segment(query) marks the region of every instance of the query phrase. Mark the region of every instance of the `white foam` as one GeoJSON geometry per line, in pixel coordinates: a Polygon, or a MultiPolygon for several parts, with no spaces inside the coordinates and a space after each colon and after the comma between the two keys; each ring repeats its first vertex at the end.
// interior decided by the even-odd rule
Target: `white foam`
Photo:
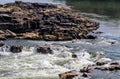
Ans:
{"type": "Polygon", "coordinates": [[[11,54],[10,50],[9,52],[9,47],[8,49],[5,45],[5,47],[0,47],[0,55],[7,56],[11,54]]]}
{"type": "Polygon", "coordinates": [[[109,62],[113,61],[109,58],[102,58],[97,61],[99,62],[109,62]]]}
{"type": "Polygon", "coordinates": [[[58,74],[71,70],[78,70],[84,67],[85,66],[92,64],[94,64],[94,63],[91,58],[91,54],[90,54],[85,50],[83,50],[75,52],[75,53],[77,56],[77,58],[72,58],[72,51],[71,53],[70,48],[65,47],[67,46],[59,45],[51,45],[52,51],[53,49],[53,54],[45,54],[37,53],[36,54],[35,49],[34,47],[28,48],[23,48],[23,51],[21,53],[17,54],[13,54],[9,57],[7,59],[7,57],[3,59],[1,59],[0,66],[0,70],[7,69],[5,70],[15,71],[12,75],[13,77],[17,77],[19,78],[20,76],[25,77],[30,77],[28,76],[35,77],[40,77],[38,78],[47,77],[53,77],[57,78],[58,76],[58,74]]]}

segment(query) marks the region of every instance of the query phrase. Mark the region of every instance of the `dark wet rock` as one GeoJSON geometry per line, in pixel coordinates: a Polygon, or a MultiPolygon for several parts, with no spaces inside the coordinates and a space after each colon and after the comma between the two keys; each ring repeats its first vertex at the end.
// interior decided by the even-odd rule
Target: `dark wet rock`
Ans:
{"type": "Polygon", "coordinates": [[[20,46],[10,46],[10,51],[13,53],[18,53],[22,52],[22,48],[24,47],[20,46]]]}
{"type": "Polygon", "coordinates": [[[1,5],[0,3],[0,7],[3,7],[2,3],[1,5]]]}
{"type": "Polygon", "coordinates": [[[106,62],[98,62],[95,64],[99,65],[103,65],[108,63],[106,62]]]}
{"type": "Polygon", "coordinates": [[[96,34],[102,34],[104,32],[99,31],[97,32],[94,33],[96,34]]]}
{"type": "Polygon", "coordinates": [[[92,35],[87,35],[87,39],[96,39],[97,37],[98,36],[92,35]]]}
{"type": "Polygon", "coordinates": [[[76,54],[72,54],[72,58],[77,58],[77,55],[76,54]]]}
{"type": "Polygon", "coordinates": [[[4,46],[5,44],[5,43],[1,41],[0,43],[0,47],[4,46]]]}
{"type": "Polygon", "coordinates": [[[94,69],[105,70],[120,70],[120,62],[118,61],[112,61],[104,65],[100,66],[96,66],[96,68],[94,69]]]}
{"type": "Polygon", "coordinates": [[[112,45],[116,43],[117,42],[111,42],[112,45]]]}
{"type": "Polygon", "coordinates": [[[77,24],[73,23],[60,23],[59,25],[68,27],[69,26],[77,26],[77,24]]]}
{"type": "Polygon", "coordinates": [[[112,61],[110,60],[112,59],[106,58],[103,58],[99,59],[96,63],[96,65],[100,66],[103,65],[107,64],[112,61]]]}
{"type": "Polygon", "coordinates": [[[52,54],[53,52],[51,48],[47,46],[39,46],[41,47],[37,47],[37,51],[38,53],[47,54],[52,54]]]}
{"type": "Polygon", "coordinates": [[[69,71],[64,73],[59,74],[59,79],[72,79],[77,76],[79,75],[73,71],[69,71]]]}
{"type": "Polygon", "coordinates": [[[64,72],[66,73],[59,74],[59,78],[62,79],[75,79],[73,78],[77,79],[75,78],[80,79],[85,79],[83,78],[87,79],[85,78],[89,79],[90,79],[90,78],[94,71],[99,70],[104,71],[108,70],[106,71],[113,71],[120,70],[120,61],[112,61],[108,58],[103,58],[98,61],[103,61],[103,62],[107,61],[107,63],[106,64],[98,65],[100,66],[93,64],[94,65],[89,65],[86,67],[85,67],[78,72],[76,71],[64,72]],[[75,77],[73,77],[71,78],[72,77],[68,78],[67,76],[72,75],[74,74],[75,72],[75,77]],[[69,75],[69,73],[70,73],[70,74],[69,75]],[[72,74],[71,75],[71,73],[72,73],[72,74]]]}
{"type": "Polygon", "coordinates": [[[81,76],[85,77],[89,77],[88,73],[83,73],[83,75],[81,76]]]}
{"type": "Polygon", "coordinates": [[[68,40],[72,40],[73,38],[72,37],[68,35],[68,37],[66,34],[62,36],[58,36],[57,40],[59,41],[63,41],[64,39],[64,41],[68,40]]]}
{"type": "Polygon", "coordinates": [[[11,22],[12,18],[12,17],[7,14],[0,14],[0,19],[1,17],[0,22],[11,22]]]}
{"type": "Polygon", "coordinates": [[[1,36],[0,40],[8,40],[6,38],[2,37],[1,36]]]}
{"type": "Polygon", "coordinates": [[[70,7],[58,5],[49,4],[41,3],[33,3],[27,2],[17,1],[14,3],[7,3],[0,7],[0,30],[8,30],[12,32],[11,35],[6,35],[6,31],[4,34],[5,38],[12,37],[10,38],[31,39],[35,39],[51,41],[60,41],[76,39],[80,39],[84,38],[89,39],[93,39],[97,38],[94,36],[90,36],[89,33],[99,28],[99,23],[92,21],[84,17],[84,16],[77,12],[73,11],[70,7]],[[36,33],[37,31],[37,35],[33,35],[36,33]],[[35,33],[33,34],[29,34],[31,33],[35,33]]]}
{"type": "Polygon", "coordinates": [[[120,65],[120,62],[111,62],[110,65],[120,65]]]}
{"type": "Polygon", "coordinates": [[[111,65],[107,66],[99,66],[94,69],[105,70],[111,70],[109,71],[114,70],[120,70],[120,65],[111,65]]]}
{"type": "Polygon", "coordinates": [[[95,69],[94,65],[88,65],[88,66],[83,68],[83,69],[80,70],[80,72],[85,73],[90,73],[95,69]]]}

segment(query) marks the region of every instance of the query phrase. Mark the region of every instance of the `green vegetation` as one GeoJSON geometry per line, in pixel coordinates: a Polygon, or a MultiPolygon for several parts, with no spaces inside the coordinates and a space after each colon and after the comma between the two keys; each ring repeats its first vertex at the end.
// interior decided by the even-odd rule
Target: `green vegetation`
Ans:
{"type": "Polygon", "coordinates": [[[61,1],[66,1],[66,4],[70,6],[72,6],[76,9],[82,11],[80,12],[94,13],[102,15],[106,15],[111,17],[114,18],[120,18],[120,0],[63,0],[61,1]]]}

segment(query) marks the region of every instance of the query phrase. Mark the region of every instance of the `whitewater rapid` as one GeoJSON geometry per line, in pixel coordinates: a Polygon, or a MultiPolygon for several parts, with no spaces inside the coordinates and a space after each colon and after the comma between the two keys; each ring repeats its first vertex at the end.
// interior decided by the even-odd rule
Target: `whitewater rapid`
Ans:
{"type": "Polygon", "coordinates": [[[4,43],[7,45],[11,45],[16,44],[14,45],[19,45],[19,43],[23,44],[24,47],[21,53],[11,53],[8,48],[2,47],[6,49],[4,50],[6,51],[2,52],[1,51],[4,51],[0,48],[0,79],[15,79],[20,78],[24,79],[28,78],[33,79],[58,79],[58,74],[68,71],[72,70],[76,70],[78,71],[84,67],[88,66],[89,65],[94,65],[98,59],[106,57],[105,54],[105,50],[104,52],[103,47],[110,47],[112,46],[111,42],[115,42],[115,45],[117,45],[120,43],[115,40],[100,38],[101,39],[93,40],[77,40],[61,42],[50,42],[40,41],[22,40],[8,40],[4,43]],[[45,54],[37,53],[35,50],[35,45],[45,45],[43,44],[50,46],[53,51],[53,54],[45,54]],[[72,57],[73,53],[74,54],[78,56],[76,58],[72,57]],[[97,42],[94,42],[95,41],[97,42]]]}

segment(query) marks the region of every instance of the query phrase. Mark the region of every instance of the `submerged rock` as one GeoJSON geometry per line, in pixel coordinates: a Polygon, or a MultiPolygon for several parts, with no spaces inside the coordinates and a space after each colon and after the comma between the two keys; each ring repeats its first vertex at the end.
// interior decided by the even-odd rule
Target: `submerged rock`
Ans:
{"type": "Polygon", "coordinates": [[[18,53],[22,52],[22,48],[24,47],[20,46],[10,46],[10,51],[13,53],[18,53]]]}
{"type": "Polygon", "coordinates": [[[87,39],[96,39],[98,37],[94,35],[89,35],[88,34],[87,39]]]}
{"type": "MultiPolygon", "coordinates": [[[[99,28],[99,23],[92,21],[86,18],[78,12],[73,11],[70,7],[58,5],[49,4],[41,3],[32,3],[28,2],[16,1],[15,3],[11,3],[5,4],[0,6],[0,30],[4,31],[5,30],[9,30],[9,35],[6,34],[6,32],[2,34],[4,38],[8,39],[9,37],[14,38],[19,38],[24,39],[22,38],[31,39],[35,39],[51,41],[59,41],[68,40],[85,38],[90,39],[95,39],[96,37],[91,35],[90,37],[89,33],[99,28]],[[33,33],[35,34],[32,34],[33,33]]],[[[2,38],[1,36],[0,38],[2,38]]]]}
{"type": "Polygon", "coordinates": [[[76,54],[72,54],[72,58],[77,58],[77,55],[76,54]]]}
{"type": "Polygon", "coordinates": [[[99,59],[96,63],[96,65],[100,65],[99,66],[107,64],[112,61],[110,58],[103,58],[99,59]]]}
{"type": "Polygon", "coordinates": [[[51,48],[47,46],[39,46],[41,47],[37,47],[37,51],[38,53],[47,54],[52,54],[53,53],[51,48]]]}
{"type": "Polygon", "coordinates": [[[120,70],[120,61],[112,61],[108,59],[107,60],[106,59],[107,63],[105,63],[99,66],[96,66],[95,69],[104,70],[111,70],[109,71],[114,70],[120,70]]]}
{"type": "Polygon", "coordinates": [[[5,44],[5,43],[1,41],[0,43],[0,47],[4,46],[5,44]]]}
{"type": "Polygon", "coordinates": [[[88,73],[83,73],[83,75],[82,76],[86,78],[90,77],[89,76],[88,73]]]}
{"type": "Polygon", "coordinates": [[[95,68],[94,65],[88,65],[88,66],[83,68],[83,69],[80,70],[80,72],[85,73],[91,73],[94,69],[95,68]]]}
{"type": "Polygon", "coordinates": [[[111,71],[115,70],[113,71],[120,70],[120,61],[112,61],[111,59],[107,58],[101,58],[99,61],[98,59],[99,63],[99,64],[88,65],[87,67],[83,67],[83,68],[79,70],[81,71],[72,71],[59,74],[59,78],[62,79],[91,79],[91,77],[93,73],[95,70],[99,70],[104,71],[102,70],[106,71],[104,70],[111,71]]]}

